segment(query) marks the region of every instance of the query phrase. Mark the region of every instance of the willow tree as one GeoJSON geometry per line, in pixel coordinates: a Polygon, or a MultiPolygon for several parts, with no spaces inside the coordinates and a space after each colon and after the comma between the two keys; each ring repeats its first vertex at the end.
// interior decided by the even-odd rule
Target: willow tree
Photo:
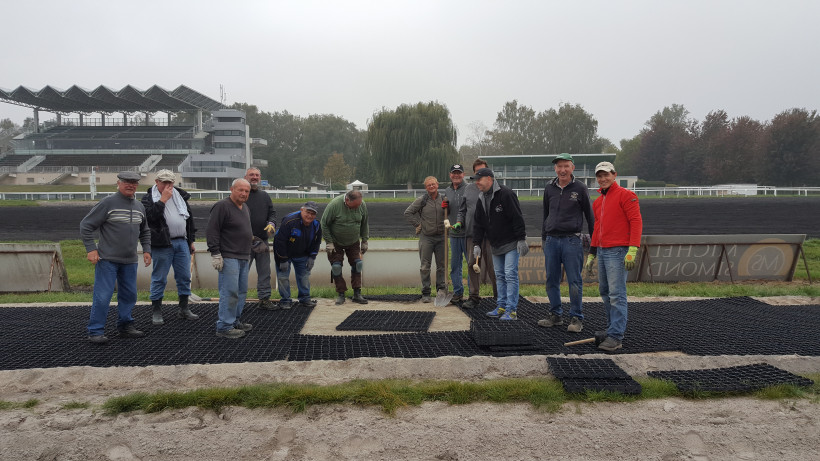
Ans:
{"type": "Polygon", "coordinates": [[[402,105],[394,110],[385,109],[375,114],[368,125],[366,146],[370,153],[382,183],[407,183],[409,188],[413,182],[421,182],[427,176],[446,177],[450,165],[458,161],[456,130],[451,120],[449,110],[443,105],[435,102],[402,105]]]}

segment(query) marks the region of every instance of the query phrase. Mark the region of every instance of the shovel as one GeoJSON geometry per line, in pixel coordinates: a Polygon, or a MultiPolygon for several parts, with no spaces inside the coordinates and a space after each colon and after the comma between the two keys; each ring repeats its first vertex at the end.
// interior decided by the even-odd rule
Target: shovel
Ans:
{"type": "MultiPolygon", "coordinates": [[[[448,230],[446,225],[444,230],[445,244],[445,291],[439,290],[437,293],[434,303],[435,307],[444,307],[448,305],[453,297],[453,293],[449,292],[449,286],[448,282],[449,272],[449,247],[448,230]]],[[[445,220],[448,220],[448,209],[445,207],[445,220]]]]}

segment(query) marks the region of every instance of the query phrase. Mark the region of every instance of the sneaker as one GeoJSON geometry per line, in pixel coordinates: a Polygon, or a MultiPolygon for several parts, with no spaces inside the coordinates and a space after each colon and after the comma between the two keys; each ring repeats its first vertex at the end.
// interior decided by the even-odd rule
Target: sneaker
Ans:
{"type": "Polygon", "coordinates": [[[280,300],[277,305],[277,309],[288,310],[292,308],[292,301],[290,300],[280,300]]]}
{"type": "Polygon", "coordinates": [[[462,304],[461,308],[466,309],[471,309],[479,306],[480,301],[479,300],[475,300],[471,298],[467,300],[462,304]]]}
{"type": "Polygon", "coordinates": [[[429,295],[422,295],[421,302],[424,303],[431,303],[433,300],[431,296],[429,295]]]}
{"type": "Polygon", "coordinates": [[[259,303],[258,308],[264,310],[276,310],[280,309],[280,306],[274,303],[268,298],[262,298],[264,299],[260,299],[259,303]]]}
{"type": "Polygon", "coordinates": [[[538,322],[538,326],[545,327],[550,327],[563,325],[563,321],[561,316],[554,314],[550,314],[548,318],[539,320],[538,322]]]}
{"type": "Polygon", "coordinates": [[[361,304],[368,304],[368,300],[363,297],[360,293],[354,293],[352,300],[353,302],[361,304]]]}
{"type": "Polygon", "coordinates": [[[124,338],[138,338],[142,337],[146,334],[141,331],[136,329],[132,324],[130,324],[122,328],[118,329],[118,336],[124,338]]]}
{"type": "Polygon", "coordinates": [[[492,317],[498,317],[504,314],[506,310],[505,308],[498,307],[492,311],[486,313],[487,316],[492,317]]]}
{"type": "Polygon", "coordinates": [[[506,312],[498,319],[503,321],[506,320],[518,320],[517,317],[517,311],[513,310],[506,312]]]}
{"type": "Polygon", "coordinates": [[[336,305],[341,305],[345,303],[346,299],[345,300],[345,296],[342,292],[341,294],[338,294],[338,295],[335,302],[336,305]]]}
{"type": "Polygon", "coordinates": [[[311,308],[315,307],[317,305],[317,301],[315,300],[310,299],[303,301],[299,301],[297,304],[298,307],[311,308]]]}
{"type": "Polygon", "coordinates": [[[605,340],[598,345],[598,348],[605,351],[612,352],[618,349],[622,348],[622,342],[608,335],[605,340]]]}
{"type": "Polygon", "coordinates": [[[244,322],[237,321],[234,326],[235,329],[238,329],[244,332],[247,332],[252,330],[253,329],[253,325],[249,323],[242,323],[244,322]]]}
{"type": "Polygon", "coordinates": [[[576,317],[572,317],[570,323],[567,328],[568,333],[569,332],[581,332],[583,328],[583,324],[580,318],[576,317]]]}
{"type": "Polygon", "coordinates": [[[89,335],[88,338],[89,342],[93,344],[104,344],[108,343],[108,338],[104,335],[89,335]]]}
{"type": "Polygon", "coordinates": [[[245,336],[245,332],[239,329],[233,328],[223,331],[217,331],[215,336],[222,337],[232,339],[240,338],[245,336]]]}

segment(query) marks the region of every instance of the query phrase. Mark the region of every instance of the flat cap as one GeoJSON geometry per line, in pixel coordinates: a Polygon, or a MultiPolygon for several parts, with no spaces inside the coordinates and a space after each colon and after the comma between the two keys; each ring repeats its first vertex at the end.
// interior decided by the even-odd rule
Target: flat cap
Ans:
{"type": "Polygon", "coordinates": [[[307,210],[309,210],[315,212],[313,213],[318,213],[318,204],[314,201],[308,201],[302,206],[307,210]]]}
{"type": "Polygon", "coordinates": [[[123,181],[132,182],[138,182],[141,180],[141,176],[139,173],[131,171],[123,171],[117,174],[117,178],[123,181]]]}
{"type": "Polygon", "coordinates": [[[175,182],[176,180],[175,174],[171,170],[165,169],[157,171],[155,179],[164,182],[175,182]]]}

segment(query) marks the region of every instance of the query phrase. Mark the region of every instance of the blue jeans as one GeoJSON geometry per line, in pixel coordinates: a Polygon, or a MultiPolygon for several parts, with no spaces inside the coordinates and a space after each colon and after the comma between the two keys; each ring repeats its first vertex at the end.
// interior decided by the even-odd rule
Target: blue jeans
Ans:
{"type": "Polygon", "coordinates": [[[453,298],[456,299],[462,298],[464,290],[463,283],[462,260],[463,256],[465,260],[469,259],[466,246],[466,238],[449,238],[451,256],[450,265],[450,276],[453,286],[453,298]]]}
{"type": "Polygon", "coordinates": [[[565,272],[569,289],[570,303],[570,316],[583,319],[582,307],[583,281],[581,273],[583,264],[583,257],[584,253],[582,241],[578,236],[559,237],[547,236],[542,245],[545,258],[546,280],[546,291],[550,304],[550,313],[561,316],[563,312],[560,291],[560,285],[562,274],[562,263],[565,272]]]}
{"type": "Polygon", "coordinates": [[[118,317],[117,326],[119,330],[134,322],[132,311],[137,299],[137,263],[123,264],[100,259],[95,266],[95,276],[93,294],[93,299],[90,316],[87,328],[88,335],[93,336],[103,335],[111,299],[113,295],[116,282],[117,286],[117,301],[118,317]]]}
{"type": "Polygon", "coordinates": [[[498,292],[497,307],[502,308],[508,311],[517,311],[517,307],[519,295],[519,280],[518,271],[519,253],[516,248],[502,255],[492,255],[498,292]]]}
{"type": "Polygon", "coordinates": [[[257,274],[257,296],[261,299],[266,299],[270,298],[272,290],[271,285],[271,270],[270,251],[266,251],[259,253],[251,252],[250,256],[251,262],[255,262],[257,274]]]}
{"type": "Polygon", "coordinates": [[[291,258],[286,272],[280,272],[278,264],[276,267],[276,271],[278,283],[278,290],[282,301],[287,302],[292,302],[289,282],[291,264],[295,271],[295,276],[298,292],[298,300],[301,302],[306,302],[310,300],[310,271],[307,270],[307,262],[310,257],[306,256],[305,257],[291,258]]]}
{"type": "Polygon", "coordinates": [[[162,248],[152,247],[152,258],[153,266],[151,278],[150,295],[151,300],[160,300],[163,298],[165,289],[167,284],[167,278],[170,268],[173,266],[178,295],[190,295],[191,278],[190,265],[191,261],[190,246],[185,238],[171,240],[172,246],[162,248]]]}
{"type": "Polygon", "coordinates": [[[223,261],[223,269],[218,272],[218,285],[219,295],[218,318],[216,326],[217,331],[226,331],[231,329],[240,319],[244,306],[247,294],[248,284],[248,280],[249,260],[226,258],[223,261]]]}
{"type": "Polygon", "coordinates": [[[624,259],[629,247],[598,248],[598,268],[599,290],[605,309],[607,324],[607,335],[619,340],[623,339],[627,323],[627,292],[626,287],[627,271],[624,265],[624,259]]]}

